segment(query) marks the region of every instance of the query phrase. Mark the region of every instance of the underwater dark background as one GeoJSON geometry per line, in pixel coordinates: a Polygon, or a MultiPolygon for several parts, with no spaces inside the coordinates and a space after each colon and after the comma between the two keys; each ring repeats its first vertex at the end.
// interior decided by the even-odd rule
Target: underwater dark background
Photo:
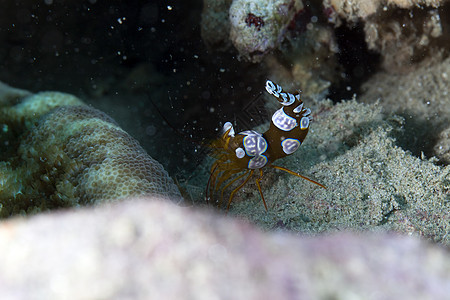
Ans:
{"type": "Polygon", "coordinates": [[[195,167],[205,156],[200,145],[216,136],[218,127],[226,121],[236,119],[236,114],[247,101],[255,99],[262,90],[263,74],[256,71],[258,66],[243,62],[236,63],[236,57],[231,54],[218,55],[207,50],[200,37],[201,0],[188,1],[10,1],[0,0],[0,40],[3,46],[0,50],[0,80],[12,86],[32,91],[55,90],[75,94],[88,103],[108,113],[127,131],[136,137],[151,155],[160,161],[172,173],[185,169],[182,164],[188,164],[187,168],[195,167]],[[156,143],[167,147],[156,147],[156,143]]]}
{"type": "MultiPolygon", "coordinates": [[[[49,90],[55,90],[75,94],[88,103],[108,113],[128,132],[138,139],[150,155],[162,163],[172,175],[183,177],[197,167],[207,155],[207,149],[202,146],[216,137],[223,123],[230,121],[236,124],[238,130],[248,129],[266,121],[265,114],[249,116],[243,115],[245,108],[260,97],[268,71],[264,64],[250,63],[238,58],[238,53],[232,50],[225,52],[209,51],[201,37],[200,26],[203,0],[177,1],[99,1],[95,0],[81,1],[16,1],[0,0],[0,40],[3,46],[0,50],[0,80],[10,85],[35,92],[49,90]]],[[[351,98],[353,94],[359,94],[361,84],[369,78],[378,67],[380,56],[367,50],[361,25],[348,26],[344,24],[335,30],[335,38],[340,50],[337,55],[342,78],[331,84],[327,95],[335,102],[351,98]]],[[[305,1],[304,19],[298,17],[296,26],[305,27],[303,23],[314,12],[322,19],[319,2],[305,1]]]]}

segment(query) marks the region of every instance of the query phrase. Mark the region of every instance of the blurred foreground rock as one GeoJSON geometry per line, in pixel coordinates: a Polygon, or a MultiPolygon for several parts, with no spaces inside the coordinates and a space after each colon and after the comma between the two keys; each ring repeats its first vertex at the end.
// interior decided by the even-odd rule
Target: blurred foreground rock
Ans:
{"type": "Polygon", "coordinates": [[[0,224],[0,299],[253,299],[443,299],[450,294],[450,259],[446,250],[413,238],[389,235],[357,236],[349,233],[313,238],[277,233],[264,233],[242,222],[152,199],[136,199],[109,206],[43,214],[27,219],[11,219],[0,224]]]}

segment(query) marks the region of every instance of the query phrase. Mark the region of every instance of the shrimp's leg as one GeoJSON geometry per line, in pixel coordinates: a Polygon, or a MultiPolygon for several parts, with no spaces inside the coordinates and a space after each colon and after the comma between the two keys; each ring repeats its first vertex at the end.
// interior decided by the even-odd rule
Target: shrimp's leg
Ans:
{"type": "Polygon", "coordinates": [[[208,205],[209,203],[209,191],[211,187],[211,180],[215,172],[219,165],[217,161],[216,163],[213,164],[211,168],[210,175],[208,179],[208,181],[206,187],[205,194],[205,198],[208,205]]]}
{"type": "Polygon", "coordinates": [[[220,203],[218,205],[223,202],[223,195],[225,190],[232,184],[241,178],[248,174],[249,171],[247,171],[245,172],[234,179],[232,180],[228,183],[222,188],[221,193],[220,203]]]}
{"type": "Polygon", "coordinates": [[[321,187],[326,189],[327,188],[323,185],[315,181],[300,174],[283,167],[278,166],[274,165],[269,166],[271,167],[280,170],[284,171],[290,174],[301,178],[311,182],[315,184],[320,186],[321,187]]]}
{"type": "Polygon", "coordinates": [[[266,211],[268,211],[266,203],[261,189],[260,182],[262,178],[263,174],[262,168],[259,169],[260,172],[260,176],[256,179],[256,183],[262,200],[266,211]]]}
{"type": "MultiPolygon", "coordinates": [[[[246,179],[236,188],[232,191],[231,195],[230,195],[227,207],[227,211],[228,211],[233,198],[235,193],[241,189],[248,181],[253,174],[254,170],[252,169],[250,172],[250,173],[246,179]]],[[[245,173],[246,174],[249,172],[245,173]]]]}
{"type": "Polygon", "coordinates": [[[242,169],[238,169],[234,168],[235,169],[229,169],[222,172],[218,178],[216,186],[214,192],[216,192],[221,188],[223,184],[231,178],[234,174],[242,172],[242,169]]]}

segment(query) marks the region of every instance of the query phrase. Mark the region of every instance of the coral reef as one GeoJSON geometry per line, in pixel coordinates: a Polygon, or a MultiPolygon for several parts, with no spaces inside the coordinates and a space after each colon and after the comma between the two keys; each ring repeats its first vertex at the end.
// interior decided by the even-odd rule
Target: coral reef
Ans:
{"type": "Polygon", "coordinates": [[[0,225],[0,254],[3,259],[0,269],[0,299],[148,299],[149,295],[159,299],[379,299],[444,299],[450,294],[450,259],[446,250],[415,238],[381,234],[358,235],[345,233],[315,238],[309,238],[291,234],[265,233],[247,224],[208,213],[180,207],[153,198],[127,201],[112,206],[66,212],[58,212],[33,217],[28,220],[8,220],[0,225]]]}
{"type": "Polygon", "coordinates": [[[245,216],[266,229],[282,228],[312,234],[346,229],[357,230],[394,230],[402,233],[423,236],[446,245],[450,245],[450,208],[448,198],[450,174],[450,166],[444,167],[436,166],[432,161],[416,158],[395,144],[395,137],[402,135],[403,118],[383,114],[379,105],[365,105],[350,101],[333,106],[323,103],[312,109],[314,121],[311,126],[310,133],[299,151],[279,162],[290,169],[317,180],[328,187],[325,191],[310,183],[289,175],[266,172],[266,177],[260,182],[270,211],[266,214],[256,187],[249,186],[246,190],[237,194],[230,210],[231,215],[245,216]]]}
{"type": "Polygon", "coordinates": [[[367,103],[379,102],[387,111],[399,114],[405,118],[405,129],[406,133],[404,137],[399,137],[400,142],[408,149],[419,157],[421,150],[430,156],[435,155],[439,158],[443,158],[443,154],[447,151],[445,148],[438,151],[432,150],[438,137],[443,130],[447,128],[450,121],[450,107],[449,103],[450,89],[450,57],[442,61],[438,60],[431,64],[420,67],[410,73],[403,75],[390,74],[389,72],[378,72],[362,86],[363,94],[360,100],[367,103]]]}
{"type": "Polygon", "coordinates": [[[259,62],[269,52],[276,48],[282,40],[287,27],[297,13],[303,9],[303,4],[301,0],[272,0],[268,1],[248,0],[234,0],[229,10],[230,20],[230,39],[235,47],[243,57],[253,62],[259,62]]]}
{"type": "MultiPolygon", "coordinates": [[[[44,87],[88,96],[93,105],[114,116],[126,132],[105,114],[86,105],[72,95],[50,92],[35,94],[0,84],[0,217],[58,208],[117,202],[117,204],[50,212],[31,217],[4,220],[0,224],[0,298],[70,299],[154,298],[319,299],[440,299],[448,297],[450,229],[449,87],[450,1],[426,0],[331,0],[311,1],[289,0],[204,0],[201,28],[198,23],[202,8],[201,1],[142,1],[131,6],[127,1],[46,1],[38,6],[31,0],[23,0],[21,5],[6,3],[0,13],[0,77],[6,82],[37,91],[44,87]],[[232,121],[238,131],[252,129],[264,132],[268,128],[260,121],[270,121],[272,101],[258,96],[266,79],[279,81],[290,93],[302,89],[302,98],[314,117],[307,138],[296,154],[276,162],[328,186],[326,190],[278,170],[268,170],[260,182],[268,208],[266,212],[255,183],[247,185],[236,194],[226,218],[223,210],[201,211],[211,163],[198,164],[208,153],[180,140],[149,103],[149,98],[162,107],[161,114],[183,131],[181,136],[208,142],[225,121],[232,121]],[[142,146],[187,184],[195,208],[181,208],[166,200],[180,200],[180,192],[158,162],[149,157],[130,135],[142,141],[142,146]],[[131,195],[151,195],[139,200],[121,201],[131,195]]],[[[233,190],[240,182],[226,189],[233,190]]]]}
{"type": "MultiPolygon", "coordinates": [[[[404,9],[410,9],[417,7],[430,6],[436,8],[440,6],[448,0],[391,0],[387,1],[383,0],[324,0],[323,2],[325,9],[333,9],[328,13],[338,14],[340,17],[352,22],[356,22],[360,19],[365,19],[376,13],[377,11],[382,10],[386,11],[390,8],[396,7],[404,9]]],[[[339,20],[333,15],[331,19],[334,22],[339,22],[339,20]]]]}
{"type": "MultiPolygon", "coordinates": [[[[345,229],[360,230],[394,230],[398,232],[423,236],[440,243],[449,244],[449,219],[448,190],[450,167],[446,166],[448,151],[447,133],[450,113],[448,102],[450,68],[448,34],[450,27],[449,1],[353,1],[325,0],[321,12],[315,4],[305,2],[305,7],[293,16],[289,25],[277,35],[268,31],[264,33],[284,42],[273,47],[278,51],[260,51],[258,61],[264,57],[264,71],[270,79],[278,81],[290,91],[300,88],[319,102],[312,110],[315,114],[310,133],[299,153],[283,160],[285,166],[306,176],[311,176],[328,187],[326,192],[288,175],[268,172],[261,183],[269,208],[267,215],[260,201],[257,187],[247,187],[236,194],[230,213],[248,218],[266,229],[282,228],[299,232],[315,233],[345,229]],[[358,104],[354,101],[344,102],[335,106],[322,100],[326,90],[340,81],[349,82],[348,91],[352,91],[352,79],[366,84],[357,87],[358,101],[372,105],[358,104]],[[346,53],[356,44],[344,45],[357,34],[368,57],[374,57],[376,61],[369,72],[372,77],[368,80],[360,70],[366,68],[363,62],[346,53]],[[425,159],[434,155],[438,156],[441,164],[436,166],[436,158],[425,159]],[[380,53],[381,63],[379,57],[371,52],[380,53]],[[336,26],[326,26],[326,21],[336,26]]],[[[259,45],[255,39],[267,25],[266,15],[254,9],[239,10],[242,30],[253,31],[254,36],[244,38],[254,47],[259,45]]],[[[236,47],[239,52],[252,61],[248,54],[250,47],[236,47]]],[[[230,21],[232,7],[240,2],[234,1],[230,9],[230,21]]],[[[199,174],[198,178],[206,178],[205,174],[199,174]]]]}
{"type": "Polygon", "coordinates": [[[442,131],[441,132],[438,137],[437,141],[434,147],[434,152],[435,154],[443,163],[450,164],[450,127],[448,127],[442,131]]]}
{"type": "Polygon", "coordinates": [[[372,1],[348,0],[324,0],[324,6],[330,21],[340,26],[343,19],[352,26],[358,22],[363,22],[365,37],[369,49],[379,52],[382,56],[384,69],[396,73],[404,73],[416,67],[415,64],[421,62],[424,58],[431,57],[441,54],[439,49],[445,48],[446,52],[450,51],[448,33],[450,27],[449,6],[444,6],[447,0],[415,1],[387,1],[376,0],[372,1]]]}
{"type": "MultiPolygon", "coordinates": [[[[160,164],[149,156],[140,146],[137,141],[120,128],[110,117],[100,111],[86,105],[75,96],[56,92],[44,92],[22,98],[19,103],[11,105],[3,105],[0,110],[0,120],[3,130],[0,136],[2,151],[0,190],[1,216],[7,216],[23,212],[30,212],[61,207],[67,207],[113,201],[133,195],[153,194],[181,199],[180,193],[170,177],[160,164]]],[[[13,89],[10,98],[16,93],[13,89]]]]}
{"type": "Polygon", "coordinates": [[[14,88],[0,81],[0,105],[4,106],[6,105],[10,105],[17,102],[18,101],[23,97],[31,95],[31,93],[25,90],[14,88]]]}
{"type": "Polygon", "coordinates": [[[332,82],[339,82],[339,71],[342,71],[337,61],[336,54],[339,50],[331,29],[320,24],[309,22],[304,32],[299,33],[294,30],[286,34],[286,38],[290,41],[281,47],[282,56],[271,55],[266,57],[265,61],[268,77],[278,81],[282,84],[293,89],[300,86],[303,95],[316,95],[326,93],[332,82]]]}
{"type": "Polygon", "coordinates": [[[211,51],[230,51],[233,45],[243,60],[255,63],[263,62],[261,68],[263,73],[267,73],[267,77],[277,81],[286,86],[301,86],[303,94],[308,95],[323,93],[337,77],[339,68],[336,57],[338,47],[334,37],[333,28],[319,21],[322,7],[317,3],[308,3],[305,7],[301,1],[288,1],[284,0],[270,1],[245,0],[227,1],[219,1],[209,0],[204,2],[202,14],[202,38],[211,51]]]}

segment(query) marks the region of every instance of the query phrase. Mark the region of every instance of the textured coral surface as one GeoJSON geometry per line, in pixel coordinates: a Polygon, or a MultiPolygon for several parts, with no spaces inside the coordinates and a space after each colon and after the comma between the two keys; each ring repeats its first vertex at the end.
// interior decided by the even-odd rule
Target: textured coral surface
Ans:
{"type": "MultiPolygon", "coordinates": [[[[75,96],[56,92],[43,92],[23,98],[18,104],[1,106],[0,115],[3,128],[1,137],[2,143],[1,180],[0,199],[1,209],[0,214],[3,216],[46,209],[91,204],[120,199],[132,195],[154,194],[181,198],[177,188],[161,165],[153,159],[140,147],[139,143],[117,125],[115,121],[102,112],[86,105],[75,96]]],[[[9,95],[17,94],[15,90],[10,90],[9,95]]]]}
{"type": "Polygon", "coordinates": [[[21,219],[11,220],[0,224],[0,255],[4,261],[0,265],[0,298],[5,299],[166,299],[383,299],[444,299],[450,294],[450,259],[446,250],[415,238],[392,235],[368,235],[341,234],[312,238],[280,233],[265,233],[243,222],[196,210],[178,207],[168,202],[155,199],[143,199],[123,202],[113,206],[41,215],[25,220],[21,219]]]}
{"type": "Polygon", "coordinates": [[[396,145],[396,138],[403,135],[401,127],[404,121],[401,117],[382,113],[379,105],[368,105],[347,101],[334,106],[324,103],[312,109],[314,119],[308,136],[300,148],[295,154],[276,162],[302,174],[312,178],[327,186],[326,190],[291,175],[267,170],[261,183],[269,211],[265,212],[258,190],[254,184],[250,184],[236,195],[229,213],[249,218],[267,229],[284,229],[313,234],[347,229],[376,231],[394,230],[398,232],[428,237],[432,240],[448,245],[450,241],[450,209],[449,200],[450,166],[443,167],[434,165],[435,160],[420,159],[396,145]]]}
{"type": "Polygon", "coordinates": [[[379,72],[366,82],[363,87],[364,93],[360,100],[367,103],[379,102],[384,107],[386,111],[401,115],[405,118],[405,136],[398,139],[418,157],[422,151],[429,156],[435,155],[443,162],[448,161],[447,154],[450,150],[446,141],[445,131],[450,123],[450,57],[442,61],[438,60],[430,63],[404,75],[391,74],[387,72],[379,72]]]}
{"type": "Polygon", "coordinates": [[[382,54],[383,67],[390,72],[407,72],[415,67],[415,63],[421,62],[424,58],[438,56],[442,50],[449,51],[449,41],[448,32],[450,25],[448,0],[392,0],[388,1],[376,0],[365,1],[361,0],[324,0],[324,6],[329,12],[329,20],[339,26],[344,20],[350,26],[360,23],[364,25],[365,38],[368,48],[382,54]]]}
{"type": "Polygon", "coordinates": [[[303,8],[303,4],[301,0],[272,0],[263,2],[256,0],[234,0],[229,9],[230,27],[230,39],[240,54],[249,60],[256,62],[261,61],[265,54],[277,47],[283,38],[284,32],[295,14],[303,8]]]}
{"type": "Polygon", "coordinates": [[[439,7],[449,0],[379,0],[323,0],[325,6],[331,5],[342,16],[348,19],[356,21],[354,18],[365,18],[377,12],[377,10],[385,8],[386,10],[388,6],[394,7],[398,7],[404,9],[410,9],[416,7],[426,6],[439,7]]]}
{"type": "MultiPolygon", "coordinates": [[[[394,230],[402,233],[419,235],[449,245],[450,217],[449,195],[450,169],[448,165],[448,124],[450,120],[449,57],[450,4],[446,1],[392,1],[326,0],[320,2],[303,2],[304,7],[291,17],[289,25],[283,31],[264,31],[263,41],[282,41],[271,46],[272,52],[260,51],[263,72],[292,91],[301,88],[310,99],[303,100],[307,105],[314,100],[312,108],[314,119],[308,136],[296,154],[276,162],[327,185],[326,191],[292,176],[268,170],[260,183],[270,210],[266,213],[254,181],[236,194],[230,213],[248,218],[267,229],[279,228],[314,234],[345,229],[360,230],[394,230]],[[346,98],[332,94],[338,85],[341,92],[347,90],[346,98]],[[336,102],[344,102],[333,105],[324,101],[326,92],[336,102]],[[353,101],[342,101],[353,96],[353,101]]],[[[268,13],[258,6],[262,1],[247,1],[253,5],[243,5],[246,1],[233,1],[230,10],[231,31],[234,23],[240,20],[237,33],[229,36],[236,48],[245,58],[251,48],[258,47],[267,16],[277,14],[276,9],[268,13]],[[250,47],[237,47],[236,36],[242,38],[250,47]],[[254,31],[251,36],[244,35],[246,31],[254,31]],[[248,19],[244,13],[252,13],[252,18],[248,19]]],[[[273,112],[272,99],[266,98],[268,110],[273,112]]],[[[199,178],[206,182],[208,175],[199,173],[199,178]]],[[[268,127],[260,126],[262,132],[268,127]]]]}

